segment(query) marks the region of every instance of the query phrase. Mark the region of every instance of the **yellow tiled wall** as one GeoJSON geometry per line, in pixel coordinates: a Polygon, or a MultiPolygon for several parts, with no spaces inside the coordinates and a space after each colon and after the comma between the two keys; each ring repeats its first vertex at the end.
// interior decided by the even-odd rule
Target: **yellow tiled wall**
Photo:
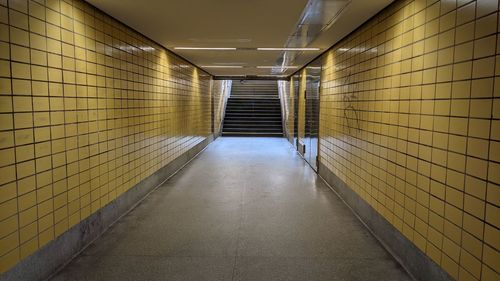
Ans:
{"type": "Polygon", "coordinates": [[[179,58],[127,27],[80,0],[41,0],[37,1],[15,0],[0,0],[0,273],[6,271],[18,262],[84,219],[204,139],[211,133],[211,109],[210,76],[179,58]]]}
{"type": "Polygon", "coordinates": [[[467,0],[416,0],[395,2],[335,46],[323,56],[322,86],[320,112],[320,162],[333,172],[419,248],[453,277],[459,280],[500,280],[500,89],[500,44],[498,34],[498,0],[471,1],[467,0]]]}

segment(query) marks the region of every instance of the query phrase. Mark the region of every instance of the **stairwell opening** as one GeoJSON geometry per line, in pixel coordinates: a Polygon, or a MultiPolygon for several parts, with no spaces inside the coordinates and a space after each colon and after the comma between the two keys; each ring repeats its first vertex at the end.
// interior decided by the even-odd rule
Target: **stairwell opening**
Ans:
{"type": "Polygon", "coordinates": [[[230,95],[227,101],[223,124],[222,133],[223,136],[246,136],[283,137],[282,112],[277,81],[267,80],[233,80],[230,95]]]}

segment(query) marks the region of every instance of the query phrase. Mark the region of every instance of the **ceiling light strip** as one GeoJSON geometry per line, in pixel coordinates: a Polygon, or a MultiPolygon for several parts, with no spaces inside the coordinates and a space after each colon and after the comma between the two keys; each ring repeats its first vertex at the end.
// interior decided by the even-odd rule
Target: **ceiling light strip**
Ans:
{"type": "Polygon", "coordinates": [[[257,68],[262,69],[271,69],[278,68],[291,69],[295,69],[299,67],[296,66],[256,66],[257,68]]]}
{"type": "Polygon", "coordinates": [[[257,48],[257,50],[262,51],[318,51],[321,49],[319,48],[267,48],[261,47],[263,48],[257,48]]]}
{"type": "Polygon", "coordinates": [[[231,47],[174,47],[175,50],[237,50],[237,48],[231,47]]]}
{"type": "Polygon", "coordinates": [[[239,65],[208,65],[204,66],[199,66],[202,68],[243,68],[243,66],[239,65]]]}
{"type": "MultiPolygon", "coordinates": [[[[253,50],[266,51],[318,51],[322,49],[318,48],[293,48],[271,47],[258,47],[260,48],[256,48],[253,50]]],[[[234,50],[238,50],[238,48],[234,47],[174,47],[175,50],[214,50],[219,51],[234,50]]],[[[252,48],[243,48],[246,50],[252,50],[252,48]]]]}

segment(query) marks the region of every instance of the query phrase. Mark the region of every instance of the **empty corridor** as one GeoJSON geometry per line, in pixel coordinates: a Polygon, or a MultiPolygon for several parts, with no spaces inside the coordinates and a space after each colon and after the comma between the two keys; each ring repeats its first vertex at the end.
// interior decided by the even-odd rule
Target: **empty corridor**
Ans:
{"type": "Polygon", "coordinates": [[[53,278],[59,280],[411,280],[405,272],[342,202],[299,156],[284,138],[224,138],[218,139],[184,168],[154,191],[132,211],[123,217],[79,256],[53,278]]]}

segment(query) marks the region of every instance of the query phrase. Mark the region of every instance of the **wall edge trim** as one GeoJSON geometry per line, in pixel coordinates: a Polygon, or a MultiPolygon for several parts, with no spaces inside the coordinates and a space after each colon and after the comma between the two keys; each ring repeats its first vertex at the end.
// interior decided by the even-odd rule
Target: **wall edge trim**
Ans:
{"type": "Polygon", "coordinates": [[[21,260],[13,267],[0,275],[0,281],[25,280],[46,280],[52,277],[67,265],[110,228],[116,222],[131,211],[137,206],[151,193],[172,177],[205,150],[205,148],[217,137],[211,134],[190,149],[137,184],[82,221],[34,252],[33,254],[21,260]]]}
{"type": "Polygon", "coordinates": [[[318,175],[328,186],[353,212],[356,216],[368,229],[372,234],[409,274],[415,280],[453,281],[454,279],[407,238],[401,233],[356,193],[344,182],[324,165],[321,161],[318,166],[318,175]]]}

